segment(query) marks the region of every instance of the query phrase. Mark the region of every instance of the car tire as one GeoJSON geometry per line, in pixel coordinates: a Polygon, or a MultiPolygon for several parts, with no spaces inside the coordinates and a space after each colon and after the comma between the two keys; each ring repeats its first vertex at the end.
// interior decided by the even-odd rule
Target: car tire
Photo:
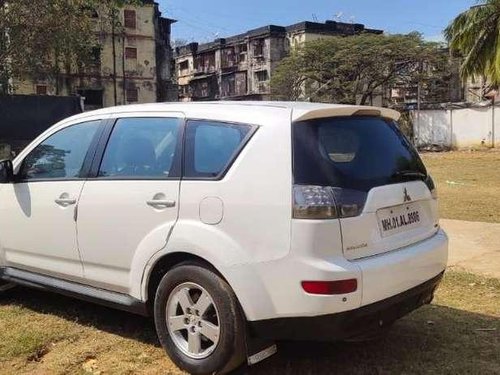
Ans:
{"type": "Polygon", "coordinates": [[[200,264],[184,263],[173,268],[162,278],[157,289],[154,304],[154,317],[156,329],[161,344],[175,364],[180,368],[192,374],[202,374],[225,373],[230,372],[242,364],[246,357],[245,342],[245,321],[236,297],[228,283],[215,272],[200,264]]]}

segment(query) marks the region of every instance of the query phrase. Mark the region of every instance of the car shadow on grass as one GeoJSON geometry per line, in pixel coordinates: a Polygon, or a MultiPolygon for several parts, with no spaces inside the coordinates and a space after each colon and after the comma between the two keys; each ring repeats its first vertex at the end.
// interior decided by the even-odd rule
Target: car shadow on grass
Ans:
{"type": "MultiPolygon", "coordinates": [[[[254,367],[240,369],[235,374],[265,375],[280,374],[385,374],[402,373],[413,374],[500,373],[500,319],[490,316],[478,314],[437,305],[424,307],[398,322],[387,335],[377,341],[358,343],[279,342],[278,354],[254,367]]],[[[139,341],[159,348],[152,320],[131,314],[53,294],[21,288],[16,288],[0,301],[0,305],[14,304],[39,313],[50,314],[66,320],[139,341]]]]}
{"type": "Polygon", "coordinates": [[[281,343],[278,354],[269,360],[242,372],[250,375],[297,374],[453,374],[466,374],[477,373],[500,374],[500,319],[490,316],[472,313],[443,306],[431,305],[422,308],[396,323],[386,336],[374,341],[359,343],[327,343],[293,342],[281,343]]]}

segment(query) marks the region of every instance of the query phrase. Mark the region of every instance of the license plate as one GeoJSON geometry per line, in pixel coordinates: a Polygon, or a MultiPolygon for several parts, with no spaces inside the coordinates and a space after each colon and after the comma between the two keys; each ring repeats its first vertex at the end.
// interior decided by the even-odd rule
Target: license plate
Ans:
{"type": "Polygon", "coordinates": [[[423,219],[418,204],[409,204],[405,205],[390,208],[379,210],[377,214],[380,230],[383,237],[393,235],[419,227],[422,223],[423,219]]]}

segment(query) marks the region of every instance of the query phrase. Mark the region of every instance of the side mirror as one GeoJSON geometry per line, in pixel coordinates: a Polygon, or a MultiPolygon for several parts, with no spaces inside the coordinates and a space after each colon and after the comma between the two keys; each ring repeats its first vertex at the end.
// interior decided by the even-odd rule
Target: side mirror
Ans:
{"type": "Polygon", "coordinates": [[[11,160],[4,160],[0,161],[0,184],[6,184],[14,182],[14,176],[13,165],[11,160]]]}

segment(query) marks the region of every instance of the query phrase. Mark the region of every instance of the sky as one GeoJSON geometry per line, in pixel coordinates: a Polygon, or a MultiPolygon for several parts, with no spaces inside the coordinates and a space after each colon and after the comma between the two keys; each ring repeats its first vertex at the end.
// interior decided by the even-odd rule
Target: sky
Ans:
{"type": "Polygon", "coordinates": [[[251,0],[247,1],[235,0],[157,0],[164,16],[178,20],[173,26],[173,40],[207,42],[220,37],[225,37],[242,33],[252,29],[271,24],[286,26],[306,20],[323,22],[328,19],[350,22],[361,23],[370,28],[382,29],[389,33],[406,33],[419,30],[428,40],[443,41],[442,31],[456,15],[477,3],[477,0],[317,0],[251,0]]]}

